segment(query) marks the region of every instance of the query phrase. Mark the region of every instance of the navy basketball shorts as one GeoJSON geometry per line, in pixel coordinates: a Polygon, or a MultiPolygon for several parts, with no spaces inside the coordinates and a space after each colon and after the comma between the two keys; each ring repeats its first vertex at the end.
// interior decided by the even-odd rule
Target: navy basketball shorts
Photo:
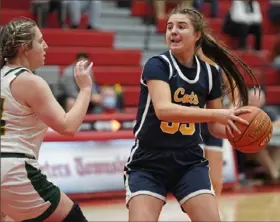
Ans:
{"type": "Polygon", "coordinates": [[[209,132],[207,124],[201,124],[202,128],[202,133],[201,133],[203,141],[202,147],[205,149],[214,151],[221,152],[223,151],[222,146],[223,148],[223,139],[217,138],[215,137],[209,132]]]}
{"type": "Polygon", "coordinates": [[[181,205],[191,198],[201,194],[210,194],[215,195],[209,176],[209,172],[208,161],[203,156],[203,149],[199,146],[178,150],[147,149],[140,146],[138,140],[132,149],[131,154],[125,167],[124,180],[126,191],[126,200],[127,208],[129,205],[129,201],[134,197],[138,195],[147,195],[152,196],[166,202],[167,193],[172,193],[180,204],[181,205]]]}

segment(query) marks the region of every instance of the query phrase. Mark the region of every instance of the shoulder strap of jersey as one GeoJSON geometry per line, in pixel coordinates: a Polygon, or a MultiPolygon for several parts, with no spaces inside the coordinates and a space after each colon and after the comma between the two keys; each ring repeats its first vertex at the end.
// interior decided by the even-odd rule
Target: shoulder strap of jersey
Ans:
{"type": "Polygon", "coordinates": [[[159,56],[164,59],[168,64],[169,68],[169,81],[172,77],[173,73],[173,69],[172,65],[170,61],[166,55],[163,54],[159,56]]]}
{"type": "Polygon", "coordinates": [[[159,57],[163,59],[165,63],[167,63],[169,67],[169,80],[172,78],[173,74],[174,67],[172,62],[171,59],[169,51],[167,51],[163,53],[158,56],[159,57]]]}
{"type": "Polygon", "coordinates": [[[29,70],[23,67],[15,67],[17,68],[13,68],[7,71],[4,75],[4,77],[8,76],[8,75],[10,76],[15,75],[13,76],[17,76],[22,73],[26,71],[30,71],[29,70]]]}
{"type": "Polygon", "coordinates": [[[208,80],[209,88],[208,86],[209,91],[209,95],[213,87],[213,79],[211,67],[209,64],[210,63],[204,62],[206,65],[208,76],[208,80]]]}

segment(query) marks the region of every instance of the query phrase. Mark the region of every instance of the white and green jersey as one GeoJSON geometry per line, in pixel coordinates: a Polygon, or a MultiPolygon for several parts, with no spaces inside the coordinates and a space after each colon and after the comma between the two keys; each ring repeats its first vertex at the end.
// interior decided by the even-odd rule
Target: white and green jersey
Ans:
{"type": "Polygon", "coordinates": [[[5,66],[1,69],[1,90],[0,111],[1,127],[0,131],[1,139],[1,153],[20,153],[33,156],[37,159],[40,147],[48,127],[44,122],[42,122],[30,107],[23,105],[16,101],[11,92],[10,87],[11,82],[20,74],[26,71],[31,72],[27,69],[22,67],[12,68],[5,66]]]}

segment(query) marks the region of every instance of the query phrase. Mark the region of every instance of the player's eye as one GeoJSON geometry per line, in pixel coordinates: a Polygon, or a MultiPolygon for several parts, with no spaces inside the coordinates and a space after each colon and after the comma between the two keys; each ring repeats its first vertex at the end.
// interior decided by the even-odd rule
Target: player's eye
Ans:
{"type": "Polygon", "coordinates": [[[181,24],[177,27],[179,27],[179,29],[184,29],[188,27],[187,24],[181,24]]]}

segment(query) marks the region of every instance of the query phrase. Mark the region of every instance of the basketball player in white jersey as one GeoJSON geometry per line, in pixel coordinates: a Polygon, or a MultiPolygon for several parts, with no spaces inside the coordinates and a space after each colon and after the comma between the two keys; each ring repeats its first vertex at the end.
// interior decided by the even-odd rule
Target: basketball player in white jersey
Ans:
{"type": "Polygon", "coordinates": [[[50,127],[58,133],[66,135],[72,135],[77,131],[83,120],[88,107],[91,95],[92,81],[89,72],[92,67],[92,62],[87,68],[85,62],[79,62],[75,67],[75,78],[80,90],[77,100],[72,109],[67,113],[63,110],[54,97],[47,83],[40,77],[33,74],[32,72],[44,64],[47,45],[43,39],[42,34],[33,20],[25,18],[20,18],[10,22],[2,29],[0,37],[0,57],[1,79],[1,105],[0,103],[1,130],[1,215],[6,215],[16,221],[87,221],[78,205],[74,203],[57,187],[47,180],[46,176],[41,173],[38,162],[39,149],[48,127],[50,127]]]}

